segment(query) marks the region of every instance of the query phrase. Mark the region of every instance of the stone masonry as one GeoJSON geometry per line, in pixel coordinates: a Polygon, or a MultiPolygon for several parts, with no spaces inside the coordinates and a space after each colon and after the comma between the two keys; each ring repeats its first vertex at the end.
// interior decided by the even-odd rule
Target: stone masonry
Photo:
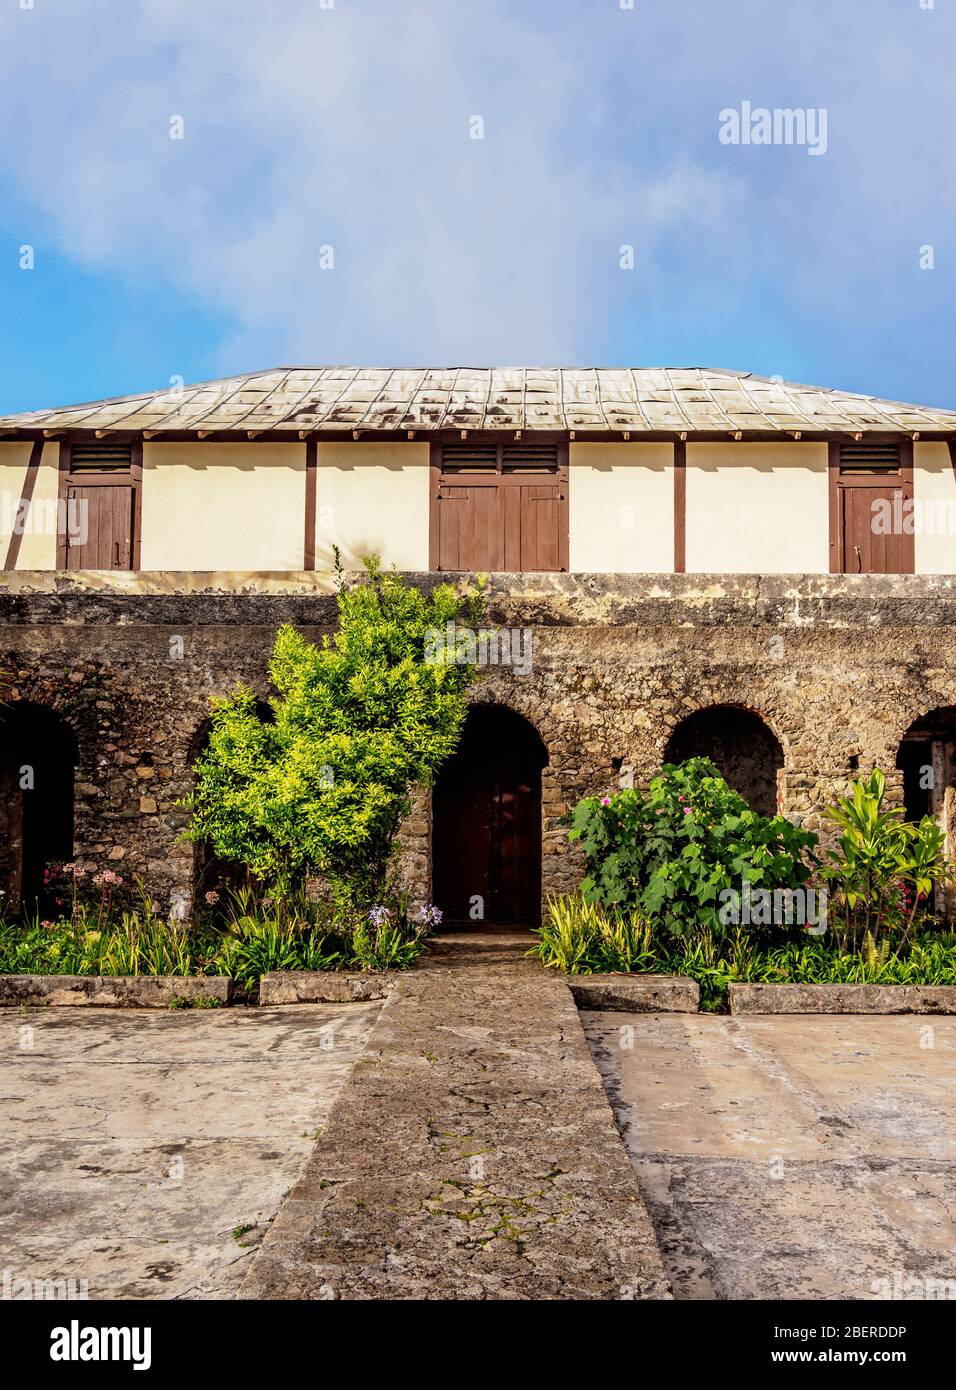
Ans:
{"type": "MultiPolygon", "coordinates": [[[[530,672],[491,666],[474,689],[474,699],[507,704],[535,725],[549,753],[543,776],[543,891],[573,888],[581,869],[559,819],[581,796],[615,789],[630,778],[639,786],[655,774],[673,729],[693,711],[714,704],[740,705],[759,714],[784,750],[779,789],[782,810],[819,830],[822,806],[874,765],[884,768],[896,799],[903,785],[894,765],[899,741],[911,723],[931,709],[956,705],[956,579],[946,576],[523,575],[492,575],[487,590],[486,624],[531,630],[533,646],[530,672]]],[[[22,699],[52,708],[74,729],[80,754],[76,777],[76,855],[84,865],[142,874],[155,896],[188,912],[194,881],[195,849],[179,839],[185,816],[175,803],[191,788],[191,764],[207,724],[210,698],[244,680],[259,697],[268,696],[267,660],[277,625],[291,621],[313,639],[333,630],[336,609],[329,576],[321,574],[234,575],[12,573],[0,575],[0,671],[7,673],[6,702],[22,699]]],[[[430,892],[430,795],[418,794],[400,848],[402,871],[416,899],[430,892]]],[[[435,575],[412,575],[421,586],[436,583],[435,575]]]]}

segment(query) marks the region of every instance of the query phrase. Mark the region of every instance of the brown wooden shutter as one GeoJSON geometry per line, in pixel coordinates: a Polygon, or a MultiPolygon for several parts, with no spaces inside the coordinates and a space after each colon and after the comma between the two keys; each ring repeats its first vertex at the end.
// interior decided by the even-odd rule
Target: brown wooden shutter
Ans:
{"type": "Polygon", "coordinates": [[[64,456],[61,460],[62,497],[67,503],[65,534],[60,537],[59,564],[68,570],[107,569],[129,570],[138,567],[136,539],[140,480],[141,476],[140,446],[130,442],[96,441],[64,446],[64,456]]]}
{"type": "Polygon", "coordinates": [[[913,455],[911,441],[900,442],[865,441],[831,444],[830,454],[831,571],[842,573],[913,573],[915,566],[915,547],[911,517],[908,521],[909,530],[899,524],[905,520],[913,500],[913,455]],[[891,522],[890,531],[876,527],[874,503],[885,503],[891,522]]]}
{"type": "Polygon", "coordinates": [[[478,442],[433,446],[432,567],[442,570],[485,571],[558,571],[567,569],[568,513],[567,450],[561,443],[504,443],[478,442]]]}

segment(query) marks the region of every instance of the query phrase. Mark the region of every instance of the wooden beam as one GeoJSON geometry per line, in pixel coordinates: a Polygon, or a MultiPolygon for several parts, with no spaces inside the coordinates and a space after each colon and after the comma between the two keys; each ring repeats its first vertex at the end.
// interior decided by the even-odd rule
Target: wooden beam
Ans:
{"type": "Polygon", "coordinates": [[[32,445],[27,470],[14,520],[14,526],[9,540],[4,568],[6,570],[16,570],[23,535],[37,478],[44,445],[42,440],[36,440],[32,445]]]}
{"type": "Polygon", "coordinates": [[[682,439],[674,443],[673,470],[674,474],[674,573],[686,573],[686,441],[682,439]]]}
{"type": "Polygon", "coordinates": [[[831,441],[828,445],[828,463],[829,569],[831,574],[843,573],[842,534],[842,502],[841,491],[838,484],[840,465],[840,444],[836,441],[831,441]]]}
{"type": "Polygon", "coordinates": [[[315,570],[316,564],[317,473],[317,442],[314,438],[307,441],[306,446],[305,499],[304,528],[304,570],[309,571],[315,570]]]}

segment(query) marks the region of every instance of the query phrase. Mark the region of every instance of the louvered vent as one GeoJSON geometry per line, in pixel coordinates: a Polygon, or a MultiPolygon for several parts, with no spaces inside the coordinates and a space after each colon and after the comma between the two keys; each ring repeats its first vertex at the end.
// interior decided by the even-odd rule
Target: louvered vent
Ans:
{"type": "Polygon", "coordinates": [[[558,467],[558,453],[556,444],[511,444],[502,446],[502,469],[510,473],[535,474],[554,474],[558,467]]]}
{"type": "Polygon", "coordinates": [[[70,470],[71,474],[130,470],[132,462],[132,444],[128,442],[114,442],[98,440],[90,443],[77,443],[72,445],[70,456],[70,470]]]}
{"type": "Polygon", "coordinates": [[[512,474],[555,474],[558,469],[558,449],[556,444],[497,444],[476,442],[444,446],[442,454],[442,470],[444,474],[487,473],[500,470],[512,474]]]}
{"type": "Polygon", "coordinates": [[[469,443],[444,446],[442,452],[442,469],[444,473],[457,474],[496,472],[497,464],[497,446],[493,444],[469,443]]]}
{"type": "Polygon", "coordinates": [[[840,473],[862,474],[898,473],[901,461],[899,443],[864,442],[840,444],[840,473]]]}

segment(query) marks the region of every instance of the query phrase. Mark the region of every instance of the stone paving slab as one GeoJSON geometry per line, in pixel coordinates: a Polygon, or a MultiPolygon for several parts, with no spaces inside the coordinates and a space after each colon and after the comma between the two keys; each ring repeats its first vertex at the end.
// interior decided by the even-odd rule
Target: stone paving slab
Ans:
{"type": "Polygon", "coordinates": [[[0,1006],[38,1004],[51,1007],[86,1006],[142,1008],[168,1008],[182,1002],[211,1001],[220,1006],[228,1004],[232,998],[233,980],[220,976],[75,976],[53,975],[0,975],[0,1006]]]}
{"type": "Polygon", "coordinates": [[[260,978],[258,1001],[260,1005],[276,1006],[304,1003],[341,1003],[380,1000],[387,997],[395,978],[395,972],[368,972],[349,974],[333,971],[290,971],[286,972],[269,972],[260,978]]]}
{"type": "Polygon", "coordinates": [[[603,974],[592,976],[571,976],[567,981],[577,1007],[586,1010],[654,1013],[661,1012],[683,1012],[696,1013],[699,1008],[699,984],[691,978],[678,976],[656,975],[603,974]]]}
{"type": "Polygon", "coordinates": [[[869,1299],[900,1296],[894,1289],[915,1290],[902,1296],[926,1297],[943,1281],[956,1293],[956,1024],[953,1018],[792,1016],[734,1018],[704,1014],[630,1017],[623,1032],[621,1014],[593,1013],[581,1015],[659,1236],[665,1263],[678,1299],[869,1299]]]}
{"type": "Polygon", "coordinates": [[[234,1297],[257,1243],[302,1168],[333,1101],[371,1029],[379,1004],[303,1006],[294,1010],[242,1009],[167,1012],[46,1007],[3,1011],[0,1024],[0,1268],[18,1280],[87,1279],[89,1298],[234,1297]],[[237,1239],[233,1230],[256,1223],[237,1239]]]}
{"type": "Polygon", "coordinates": [[[731,984],[727,987],[731,1015],[778,1014],[956,1014],[956,986],[849,984],[844,983],[798,984],[731,984]]]}
{"type": "Polygon", "coordinates": [[[669,1290],[652,1228],[566,982],[525,957],[526,938],[489,937],[462,941],[447,937],[437,940],[425,966],[399,978],[306,1166],[269,1231],[241,1288],[245,1298],[617,1299],[669,1297],[669,1290]]]}

